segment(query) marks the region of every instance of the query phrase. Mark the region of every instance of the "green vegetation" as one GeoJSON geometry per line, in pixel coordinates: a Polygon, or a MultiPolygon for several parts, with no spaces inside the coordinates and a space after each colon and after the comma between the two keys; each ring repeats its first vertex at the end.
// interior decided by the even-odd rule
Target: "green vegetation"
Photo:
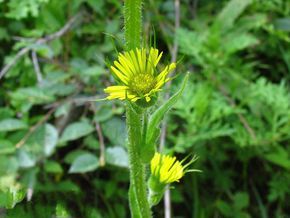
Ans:
{"type": "MultiPolygon", "coordinates": [[[[290,72],[290,0],[211,0],[207,1],[189,0],[150,0],[143,3],[143,43],[157,46],[159,50],[164,52],[162,62],[164,66],[172,62],[177,62],[176,77],[159,96],[158,105],[164,105],[155,114],[149,125],[156,128],[167,110],[166,124],[160,130],[163,153],[174,154],[181,160],[190,154],[195,154],[200,158],[194,164],[194,168],[200,169],[203,173],[187,173],[181,181],[173,184],[174,188],[170,190],[172,217],[208,218],[213,217],[235,217],[290,218],[290,94],[289,90],[290,72]],[[189,73],[188,82],[183,91],[179,91],[187,71],[189,73]],[[175,95],[168,104],[164,104],[168,98],[175,95]]],[[[130,38],[130,33],[139,31],[133,28],[124,33],[123,0],[0,0],[0,181],[0,217],[14,218],[79,217],[83,218],[112,217],[130,217],[128,194],[129,180],[125,107],[120,101],[94,101],[105,97],[103,89],[115,83],[109,68],[119,53],[137,44],[138,40],[126,45],[124,38],[130,38]]],[[[152,209],[154,217],[164,217],[164,207],[162,202],[152,209]]],[[[156,140],[158,133],[151,132],[152,141],[156,140]]]]}

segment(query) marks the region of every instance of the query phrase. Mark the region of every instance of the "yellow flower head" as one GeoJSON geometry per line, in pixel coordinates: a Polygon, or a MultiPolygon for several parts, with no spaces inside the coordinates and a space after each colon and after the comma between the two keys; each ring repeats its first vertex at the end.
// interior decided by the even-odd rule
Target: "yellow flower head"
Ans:
{"type": "Polygon", "coordinates": [[[186,169],[189,165],[197,159],[196,157],[192,157],[194,158],[185,165],[183,167],[182,164],[185,160],[181,161],[176,160],[176,157],[171,157],[168,155],[163,155],[157,152],[156,152],[154,156],[151,161],[151,172],[152,176],[158,179],[160,183],[167,184],[177,181],[178,182],[183,177],[186,172],[199,171],[199,170],[190,169],[186,169]]]}
{"type": "Polygon", "coordinates": [[[157,73],[156,67],[162,56],[162,51],[160,54],[158,50],[159,49],[151,48],[149,52],[144,48],[140,49],[136,49],[123,53],[119,53],[118,61],[114,61],[114,66],[110,66],[113,73],[119,80],[121,84],[120,85],[112,86],[107,87],[104,91],[110,95],[106,99],[120,99],[122,100],[127,99],[134,102],[140,99],[145,99],[148,103],[152,98],[156,92],[160,91],[162,86],[168,81],[167,75],[176,67],[175,63],[168,64],[161,73],[157,73]]]}

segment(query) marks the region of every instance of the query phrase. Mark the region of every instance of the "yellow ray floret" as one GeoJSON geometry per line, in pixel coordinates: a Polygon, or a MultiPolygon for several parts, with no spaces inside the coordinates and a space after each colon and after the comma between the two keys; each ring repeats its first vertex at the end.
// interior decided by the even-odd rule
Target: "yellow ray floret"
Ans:
{"type": "Polygon", "coordinates": [[[151,172],[152,176],[153,176],[158,179],[160,183],[167,184],[174,182],[179,182],[179,181],[184,175],[187,172],[199,171],[200,170],[189,169],[185,169],[198,158],[195,157],[185,165],[183,167],[182,163],[186,160],[180,161],[176,160],[176,157],[171,157],[168,155],[163,155],[157,152],[156,152],[150,163],[151,172]]]}
{"type": "Polygon", "coordinates": [[[118,61],[114,61],[114,66],[111,66],[112,74],[118,79],[121,84],[116,86],[110,86],[103,90],[109,95],[106,99],[118,99],[123,100],[127,99],[134,102],[140,99],[145,99],[148,103],[156,93],[161,90],[162,86],[169,81],[168,74],[176,67],[176,63],[172,63],[164,68],[164,70],[158,73],[156,68],[162,56],[162,51],[160,54],[157,48],[152,48],[148,51],[144,48],[140,49],[135,49],[124,53],[120,53],[118,57],[118,61]]]}

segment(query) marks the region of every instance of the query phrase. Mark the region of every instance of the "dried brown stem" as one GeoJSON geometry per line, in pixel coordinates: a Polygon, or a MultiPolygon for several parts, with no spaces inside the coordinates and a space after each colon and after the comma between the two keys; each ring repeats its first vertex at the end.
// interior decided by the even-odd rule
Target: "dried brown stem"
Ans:
{"type": "MultiPolygon", "coordinates": [[[[171,196],[169,187],[167,186],[164,197],[164,206],[165,218],[171,218],[172,214],[171,205],[171,196]]],[[[175,35],[177,31],[180,26],[180,0],[175,0],[174,4],[175,6],[175,18],[174,33],[175,35]]],[[[166,139],[166,138],[167,123],[165,119],[163,123],[162,122],[160,141],[160,145],[159,150],[162,151],[165,145],[166,139]]],[[[178,47],[177,37],[174,37],[174,42],[173,46],[170,51],[171,51],[171,62],[175,62],[177,61],[178,47]]],[[[166,90],[170,90],[171,83],[171,79],[166,85],[166,90]]],[[[170,95],[169,91],[165,94],[165,101],[169,99],[170,95]]]]}
{"type": "Polygon", "coordinates": [[[100,122],[96,122],[96,130],[98,135],[100,147],[100,155],[99,162],[100,166],[104,166],[105,164],[105,147],[104,138],[102,132],[101,127],[99,123],[100,122]]]}

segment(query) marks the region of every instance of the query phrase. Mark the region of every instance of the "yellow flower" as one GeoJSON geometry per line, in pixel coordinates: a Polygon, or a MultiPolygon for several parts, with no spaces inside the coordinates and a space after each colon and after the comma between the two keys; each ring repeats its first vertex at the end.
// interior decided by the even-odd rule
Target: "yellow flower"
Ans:
{"type": "Polygon", "coordinates": [[[190,169],[186,169],[189,165],[197,159],[196,157],[193,157],[191,161],[189,161],[186,165],[182,166],[182,163],[186,160],[180,161],[176,160],[176,157],[171,157],[168,155],[163,155],[157,152],[156,152],[154,156],[151,161],[151,172],[152,176],[158,179],[160,183],[166,184],[174,182],[179,182],[179,181],[184,175],[184,174],[188,172],[198,171],[200,170],[190,169]]]}
{"type": "Polygon", "coordinates": [[[123,100],[127,99],[134,102],[140,99],[145,99],[148,103],[156,93],[156,92],[160,91],[162,87],[169,79],[167,76],[176,66],[175,62],[167,65],[161,73],[157,73],[156,67],[162,56],[162,51],[160,54],[158,50],[159,49],[151,48],[149,52],[144,48],[140,49],[130,50],[129,52],[119,53],[118,57],[118,61],[114,61],[114,66],[111,66],[111,69],[115,77],[117,77],[121,85],[110,86],[103,90],[110,95],[106,99],[118,99],[123,100]]]}

